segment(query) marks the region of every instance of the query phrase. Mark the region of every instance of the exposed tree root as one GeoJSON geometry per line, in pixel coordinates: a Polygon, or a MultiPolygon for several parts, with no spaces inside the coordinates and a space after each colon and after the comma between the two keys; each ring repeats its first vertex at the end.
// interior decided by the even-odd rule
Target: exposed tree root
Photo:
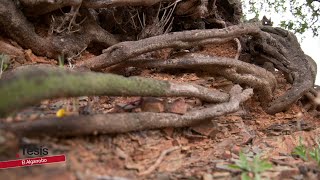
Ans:
{"type": "Polygon", "coordinates": [[[2,54],[2,53],[7,55],[11,57],[10,58],[17,60],[19,62],[23,62],[25,59],[25,55],[23,49],[20,47],[16,47],[7,42],[0,38],[0,54],[2,54]]]}
{"type": "Polygon", "coordinates": [[[88,8],[98,9],[103,8],[117,7],[126,6],[150,6],[159,2],[164,1],[171,1],[169,0],[114,0],[110,1],[102,0],[54,0],[56,1],[48,0],[20,0],[20,1],[25,13],[30,16],[34,16],[41,15],[60,9],[67,6],[78,6],[79,4],[83,7],[88,8]]]}
{"type": "Polygon", "coordinates": [[[184,127],[196,124],[208,119],[218,116],[237,111],[239,108],[241,103],[248,100],[253,93],[252,89],[247,89],[242,91],[242,89],[239,85],[235,85],[230,92],[230,97],[229,101],[198,110],[190,111],[183,115],[167,113],[153,113],[149,112],[137,113],[126,113],[106,114],[102,114],[87,116],[71,116],[60,118],[53,118],[34,121],[14,123],[3,125],[3,127],[22,136],[39,136],[43,135],[50,136],[71,136],[95,134],[101,134],[124,133],[132,131],[170,127],[184,127]]]}
{"type": "Polygon", "coordinates": [[[33,26],[16,6],[12,0],[4,0],[0,2],[0,23],[1,29],[7,33],[7,35],[17,42],[23,47],[32,50],[36,54],[52,58],[56,58],[60,55],[64,55],[67,57],[72,57],[93,42],[101,43],[103,46],[107,47],[114,44],[118,42],[114,36],[101,28],[87,10],[84,10],[84,14],[88,17],[83,26],[82,30],[76,33],[57,36],[53,36],[43,37],[36,33],[33,26]]]}
{"type": "Polygon", "coordinates": [[[157,3],[162,2],[172,2],[175,0],[114,0],[110,1],[100,0],[85,0],[83,4],[85,7],[90,8],[107,8],[112,7],[131,6],[151,6],[157,3]]]}
{"type": "Polygon", "coordinates": [[[137,41],[132,41],[122,42],[112,46],[102,52],[104,53],[94,58],[89,59],[78,64],[77,66],[84,66],[95,70],[107,67],[121,62],[137,56],[148,52],[166,48],[185,48],[192,47],[198,45],[213,43],[220,43],[229,41],[237,37],[244,35],[258,35],[261,29],[255,24],[240,24],[242,25],[232,26],[222,29],[198,30],[187,31],[181,32],[176,32],[148,38],[137,41]]]}
{"type": "MultiPolygon", "coordinates": [[[[287,109],[313,87],[317,70],[315,62],[303,52],[294,34],[279,28],[253,23],[228,26],[234,24],[238,24],[242,13],[240,1],[206,0],[197,1],[191,0],[186,1],[172,0],[114,0],[110,1],[102,0],[58,0],[54,1],[48,0],[20,0],[21,7],[11,0],[1,0],[0,5],[0,29],[24,48],[31,49],[35,54],[53,58],[63,55],[69,59],[75,57],[90,45],[97,43],[107,49],[100,55],[76,64],[77,68],[87,67],[93,70],[97,70],[117,64],[130,61],[127,65],[133,62],[132,66],[175,68],[202,69],[212,73],[221,75],[237,83],[246,84],[254,88],[259,94],[268,113],[273,114],[287,109]],[[240,51],[248,51],[254,58],[256,62],[260,61],[270,63],[283,73],[292,86],[285,94],[273,100],[273,92],[276,87],[276,81],[273,75],[260,68],[237,61],[225,58],[215,59],[211,57],[190,56],[166,61],[154,60],[153,62],[132,60],[134,58],[140,57],[145,58],[146,53],[166,48],[183,49],[205,44],[226,42],[236,40],[238,47],[235,59],[239,57],[240,51]],[[133,32],[131,36],[149,37],[138,41],[131,41],[119,42],[113,34],[117,34],[122,27],[110,28],[110,33],[100,27],[101,23],[97,15],[98,11],[87,8],[100,9],[105,7],[116,23],[115,12],[130,14],[129,8],[124,6],[152,6],[149,11],[139,7],[135,16],[143,15],[147,12],[153,13],[158,2],[159,9],[149,25],[152,31],[146,27],[138,32],[133,32]],[[64,8],[60,14],[69,11],[69,15],[62,21],[57,20],[55,25],[61,23],[57,30],[59,35],[54,33],[42,34],[34,29],[34,25],[27,20],[26,16],[55,15],[59,14],[57,10],[64,8]],[[173,15],[179,19],[179,15],[192,17],[192,24],[196,21],[202,21],[205,29],[211,19],[225,29],[194,30],[157,35],[163,33],[167,33],[171,27],[173,15]],[[237,39],[243,36],[250,37],[247,41],[247,47],[240,44],[237,39]],[[80,27],[77,24],[78,11],[85,19],[80,27]],[[169,6],[161,10],[161,2],[169,6]],[[75,26],[78,32],[73,32],[75,26]],[[118,7],[113,9],[109,7],[118,7]]],[[[79,77],[81,73],[68,71],[65,77],[62,69],[50,71],[46,73],[38,69],[36,73],[42,72],[44,77],[35,77],[41,84],[32,84],[38,86],[43,85],[51,90],[52,86],[58,86],[63,91],[53,90],[54,94],[38,94],[34,101],[33,96],[25,99],[23,93],[12,94],[12,98],[16,96],[22,100],[22,105],[13,105],[10,100],[0,101],[0,113],[7,113],[14,109],[18,109],[39,101],[44,98],[49,98],[69,96],[104,94],[108,95],[177,96],[195,96],[210,102],[224,102],[230,97],[226,94],[221,95],[222,99],[217,99],[216,93],[205,95],[209,90],[202,87],[191,85],[177,85],[169,82],[155,81],[146,83],[144,79],[142,84],[148,86],[153,83],[158,84],[157,88],[162,89],[169,84],[171,88],[170,93],[164,90],[160,93],[155,91],[129,91],[129,87],[119,93],[115,92],[124,86],[119,86],[110,92],[103,89],[91,90],[82,87],[75,91],[70,92],[59,86],[57,81],[74,82],[68,77],[79,80],[78,86],[88,86],[89,82],[81,81],[79,77]],[[44,83],[47,79],[57,84],[51,85],[44,83]],[[53,73],[52,79],[47,75],[53,73]]],[[[31,87],[19,82],[19,76],[13,77],[17,82],[5,81],[0,82],[0,91],[7,93],[14,93],[7,85],[23,88],[31,94],[31,87]]],[[[97,74],[85,72],[88,79],[98,76],[102,78],[104,82],[113,78],[117,79],[117,76],[97,74]]],[[[121,32],[122,39],[134,39],[129,35],[122,37],[133,27],[129,27],[121,32]]],[[[136,82],[137,78],[129,79],[121,79],[121,81],[136,82]]],[[[26,79],[32,80],[30,71],[26,79]]],[[[17,52],[11,47],[7,51],[17,52]]],[[[121,25],[130,24],[129,20],[121,25]]],[[[311,94],[305,95],[311,99],[311,94]]],[[[135,88],[139,86],[130,84],[135,88]]],[[[123,16],[120,20],[126,20],[123,16]]]]}
{"type": "Polygon", "coordinates": [[[38,103],[42,100],[50,98],[67,97],[71,97],[89,95],[127,96],[153,96],[157,97],[172,96],[196,97],[204,101],[211,102],[225,102],[229,100],[229,95],[225,93],[205,88],[201,86],[189,84],[181,84],[170,82],[137,77],[127,78],[121,76],[110,74],[87,72],[73,72],[62,68],[43,65],[37,66],[26,66],[18,68],[12,73],[7,73],[0,82],[0,116],[4,116],[13,111],[38,103]]]}
{"type": "Polygon", "coordinates": [[[226,22],[228,26],[231,24],[239,24],[241,20],[243,14],[242,13],[242,5],[241,1],[237,0],[233,1],[226,0],[228,1],[222,0],[216,0],[215,3],[218,13],[215,14],[216,19],[221,19],[226,22]],[[223,16],[223,20],[222,18],[223,16]]]}
{"type": "Polygon", "coordinates": [[[251,40],[251,48],[252,54],[256,54],[257,58],[264,58],[264,60],[274,63],[275,67],[282,71],[286,75],[287,79],[293,83],[291,89],[281,96],[271,102],[267,111],[268,113],[273,114],[287,109],[300,98],[312,88],[314,84],[316,72],[316,65],[312,59],[304,54],[296,37],[293,33],[287,31],[280,28],[274,28],[270,26],[263,26],[262,29],[261,37],[257,37],[251,40]]]}
{"type": "Polygon", "coordinates": [[[320,109],[320,92],[315,89],[311,89],[310,91],[305,94],[306,100],[307,98],[307,103],[304,105],[304,109],[307,111],[319,111],[320,109]]]}
{"type": "Polygon", "coordinates": [[[152,60],[139,60],[139,59],[127,61],[124,65],[140,67],[153,68],[168,68],[173,69],[177,68],[186,69],[192,69],[195,71],[204,70],[208,72],[213,74],[217,74],[226,78],[236,83],[240,84],[244,84],[248,85],[252,87],[257,91],[261,101],[265,104],[270,102],[273,97],[273,92],[276,88],[277,84],[276,80],[273,74],[260,67],[247,63],[229,58],[222,57],[218,57],[206,56],[198,54],[187,54],[186,56],[180,57],[176,59],[162,60],[150,59],[152,60]]]}

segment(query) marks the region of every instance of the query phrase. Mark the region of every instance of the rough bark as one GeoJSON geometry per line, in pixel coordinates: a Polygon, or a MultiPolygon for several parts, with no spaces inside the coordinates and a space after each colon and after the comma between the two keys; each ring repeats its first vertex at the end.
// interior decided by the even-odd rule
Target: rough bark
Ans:
{"type": "Polygon", "coordinates": [[[157,97],[170,96],[176,96],[195,97],[208,102],[224,102],[229,99],[229,95],[218,91],[205,88],[197,85],[187,84],[181,84],[145,78],[137,77],[126,78],[121,76],[110,74],[87,72],[76,72],[57,67],[53,67],[46,65],[40,65],[38,66],[29,66],[21,67],[12,73],[6,73],[0,82],[0,115],[4,116],[13,111],[38,103],[42,100],[51,98],[66,97],[71,97],[89,95],[127,96],[153,96],[157,97]]]}
{"type": "Polygon", "coordinates": [[[77,64],[77,66],[83,66],[95,70],[107,67],[121,62],[140,55],[148,52],[166,48],[184,48],[211,43],[220,43],[229,41],[235,38],[240,36],[249,34],[250,35],[259,34],[260,30],[256,24],[240,24],[242,25],[232,26],[222,29],[198,30],[187,31],[181,32],[176,32],[162,35],[148,38],[137,41],[132,41],[122,42],[112,46],[102,52],[104,53],[100,55],[77,64]]]}
{"type": "Polygon", "coordinates": [[[128,61],[122,65],[150,68],[171,69],[181,68],[182,69],[191,69],[195,71],[206,71],[212,74],[219,75],[224,77],[236,83],[249,85],[255,89],[260,97],[261,102],[265,105],[270,102],[273,98],[273,92],[276,88],[277,84],[276,80],[273,74],[260,67],[247,63],[229,58],[222,57],[218,57],[206,56],[198,54],[187,54],[187,55],[175,59],[161,60],[154,59],[146,60],[142,59],[142,60],[137,59],[128,61]]]}
{"type": "Polygon", "coordinates": [[[309,57],[304,54],[296,37],[293,33],[287,31],[280,28],[274,28],[270,26],[263,26],[262,29],[261,36],[256,38],[251,41],[251,49],[252,53],[259,57],[267,57],[266,60],[270,60],[270,62],[274,63],[275,67],[282,71],[287,75],[287,79],[292,82],[292,87],[283,95],[277,98],[269,104],[267,111],[268,113],[273,114],[283,111],[287,109],[313,87],[315,81],[316,71],[317,68],[315,62],[309,57]]]}
{"type": "Polygon", "coordinates": [[[208,107],[204,109],[192,111],[182,115],[166,113],[153,113],[149,112],[139,113],[102,114],[89,116],[72,116],[61,118],[46,119],[35,121],[15,123],[4,125],[0,128],[5,128],[22,136],[39,136],[43,135],[48,136],[71,136],[99,134],[103,134],[124,133],[132,131],[170,127],[184,127],[196,124],[208,119],[218,116],[237,111],[239,108],[240,103],[246,101],[253,94],[252,89],[247,89],[243,91],[239,85],[235,85],[230,92],[230,101],[208,107]]]}
{"type": "MultiPolygon", "coordinates": [[[[70,59],[93,43],[98,43],[107,49],[100,55],[77,64],[76,67],[87,67],[93,70],[97,70],[124,62],[149,52],[165,48],[171,48],[182,49],[205,44],[226,42],[244,36],[248,37],[248,51],[256,60],[271,63],[284,74],[286,78],[292,85],[291,89],[268,104],[267,112],[272,114],[286,110],[313,87],[316,74],[316,65],[312,59],[304,54],[294,34],[279,28],[275,28],[255,23],[242,24],[226,27],[231,24],[237,24],[239,19],[237,15],[241,14],[240,0],[216,1],[184,1],[179,4],[175,15],[183,14],[182,9],[192,9],[191,4],[196,6],[194,12],[200,13],[193,19],[201,18],[212,19],[222,22],[223,29],[212,29],[177,32],[151,37],[137,41],[127,41],[119,43],[118,39],[113,35],[100,27],[96,15],[87,8],[101,8],[120,7],[125,12],[124,5],[139,6],[151,6],[162,1],[168,4],[175,1],[153,0],[149,1],[143,0],[115,0],[111,1],[99,0],[69,0],[65,1],[59,0],[55,1],[47,0],[20,0],[21,7],[14,3],[19,1],[3,0],[0,3],[0,23],[1,31],[17,42],[24,48],[31,49],[36,54],[56,59],[61,54],[70,59]],[[35,31],[34,25],[28,21],[24,13],[36,16],[50,12],[54,15],[59,14],[57,10],[66,6],[71,7],[70,12],[65,14],[60,29],[65,30],[64,25],[69,23],[68,32],[60,31],[56,34],[41,35],[35,31]],[[70,33],[71,26],[77,22],[78,12],[86,18],[79,28],[77,32],[70,33]]],[[[259,74],[256,69],[247,70],[252,67],[235,62],[228,64],[231,68],[215,62],[217,67],[211,66],[202,68],[208,71],[213,71],[236,82],[248,84],[256,89],[268,103],[272,98],[272,94],[276,83],[273,77],[264,72],[259,74]]],[[[196,68],[205,66],[197,61],[190,61],[194,64],[184,62],[176,62],[176,67],[185,66],[196,68]]],[[[167,64],[163,62],[161,66],[174,68],[172,64],[167,64]]],[[[135,17],[146,12],[142,7],[142,11],[137,11],[135,17]]],[[[129,19],[134,15],[125,17],[129,19]]],[[[146,63],[152,66],[150,62],[146,63]]]]}
{"type": "Polygon", "coordinates": [[[0,2],[0,24],[1,30],[5,32],[7,35],[18,43],[23,47],[27,49],[31,49],[35,54],[44,56],[52,58],[58,58],[58,56],[63,54],[67,57],[72,57],[77,54],[89,45],[90,43],[95,42],[101,43],[103,46],[107,47],[111,45],[115,44],[119,41],[115,37],[106,31],[101,28],[87,10],[82,10],[83,14],[87,16],[87,18],[83,25],[83,28],[77,33],[43,37],[39,35],[35,32],[34,26],[28,21],[24,15],[16,6],[11,0],[4,0],[0,2]]]}
{"type": "Polygon", "coordinates": [[[104,0],[54,0],[56,1],[48,0],[20,0],[21,4],[22,7],[25,13],[30,16],[37,16],[45,14],[62,8],[68,6],[75,6],[80,5],[85,8],[94,8],[92,9],[108,8],[126,6],[150,6],[159,2],[171,1],[169,0],[110,0],[112,1],[104,0]]]}

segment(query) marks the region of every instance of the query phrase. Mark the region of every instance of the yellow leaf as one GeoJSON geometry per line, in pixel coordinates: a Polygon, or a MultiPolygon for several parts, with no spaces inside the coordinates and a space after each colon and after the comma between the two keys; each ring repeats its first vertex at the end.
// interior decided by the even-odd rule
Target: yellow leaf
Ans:
{"type": "Polygon", "coordinates": [[[64,109],[60,109],[56,112],[56,116],[60,118],[65,116],[66,115],[66,111],[64,109]]]}

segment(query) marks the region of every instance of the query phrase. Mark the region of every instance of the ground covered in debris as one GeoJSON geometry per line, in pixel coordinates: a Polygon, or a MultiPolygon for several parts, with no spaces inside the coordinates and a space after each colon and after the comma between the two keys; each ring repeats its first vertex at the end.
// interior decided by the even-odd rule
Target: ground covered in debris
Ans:
{"type": "MultiPolygon", "coordinates": [[[[65,154],[68,160],[64,163],[0,170],[1,179],[105,179],[164,179],[239,179],[242,171],[229,168],[228,164],[234,164],[235,160],[239,159],[239,151],[244,152],[249,159],[258,153],[273,164],[272,169],[262,173],[263,178],[276,179],[316,179],[320,177],[320,171],[313,162],[304,161],[291,155],[294,148],[298,146],[300,138],[307,147],[315,147],[320,131],[320,121],[304,110],[299,102],[293,105],[287,112],[270,115],[265,113],[261,107],[256,95],[243,104],[241,110],[234,113],[219,117],[190,128],[169,128],[112,135],[99,135],[59,138],[45,137],[38,139],[23,138],[23,143],[37,144],[49,148],[49,155],[65,154]]],[[[15,115],[1,120],[3,122],[32,121],[41,117],[56,116],[58,109],[66,109],[66,116],[73,114],[84,114],[130,112],[167,112],[183,114],[190,109],[205,106],[199,99],[193,98],[110,97],[84,97],[64,99],[47,100],[36,106],[31,107],[15,115]]],[[[222,77],[214,76],[209,76],[204,73],[192,73],[185,70],[177,70],[141,69],[129,67],[118,72],[116,68],[109,68],[104,71],[130,76],[136,75],[175,82],[189,82],[201,85],[206,87],[228,92],[234,83],[222,77]]],[[[194,51],[199,53],[233,58],[237,52],[237,46],[234,41],[218,45],[208,45],[194,51]]],[[[27,64],[57,64],[55,60],[34,56],[30,50],[25,50],[27,62],[14,61],[16,67],[27,64]]],[[[279,71],[277,75],[278,86],[276,96],[284,92],[291,87],[279,71]]],[[[165,58],[170,50],[159,50],[159,56],[165,58]]],[[[95,55],[85,52],[80,58],[86,59],[95,55]]]]}

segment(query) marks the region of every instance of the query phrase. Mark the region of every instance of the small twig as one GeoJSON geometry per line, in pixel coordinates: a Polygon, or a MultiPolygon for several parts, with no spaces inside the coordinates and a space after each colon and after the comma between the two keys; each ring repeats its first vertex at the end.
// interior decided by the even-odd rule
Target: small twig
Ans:
{"type": "Polygon", "coordinates": [[[234,41],[236,42],[237,46],[237,52],[235,58],[235,60],[238,60],[242,50],[241,44],[238,38],[235,38],[234,41]]]}
{"type": "Polygon", "coordinates": [[[130,20],[129,21],[135,30],[137,30],[137,26],[134,19],[138,14],[139,17],[139,15],[137,12],[135,15],[131,15],[133,14],[129,11],[128,11],[130,15],[130,20]]]}
{"type": "Polygon", "coordinates": [[[2,58],[0,58],[1,62],[0,69],[0,79],[1,79],[3,71],[4,59],[2,58]]]}
{"type": "Polygon", "coordinates": [[[84,48],[75,55],[68,58],[67,59],[70,65],[72,59],[79,57],[83,51],[84,52],[87,48],[87,46],[84,47],[84,48]]]}
{"type": "Polygon", "coordinates": [[[81,22],[82,24],[86,18],[83,20],[78,24],[76,23],[76,19],[79,14],[79,10],[82,4],[82,0],[77,5],[73,6],[71,6],[71,9],[69,13],[66,13],[66,15],[62,22],[55,30],[57,33],[61,33],[65,31],[65,30],[69,30],[66,32],[71,33],[73,33],[81,30],[80,29],[80,28],[73,30],[71,29],[76,26],[80,26],[81,22]],[[68,25],[67,26],[67,27],[64,26],[68,25]]]}
{"type": "Polygon", "coordinates": [[[168,8],[172,6],[173,5],[174,5],[172,9],[170,9],[168,15],[166,13],[167,8],[166,10],[165,8],[165,11],[161,18],[160,23],[162,28],[163,26],[163,28],[167,25],[168,25],[166,31],[165,29],[165,33],[168,33],[170,31],[173,20],[172,15],[176,7],[176,5],[182,0],[176,0],[176,1],[167,7],[168,8]]]}
{"type": "Polygon", "coordinates": [[[137,16],[142,29],[145,27],[145,22],[144,24],[140,17],[138,10],[136,10],[138,14],[138,16],[137,16]]]}
{"type": "Polygon", "coordinates": [[[147,175],[151,173],[156,170],[161,163],[165,157],[167,155],[172,152],[176,150],[181,149],[181,147],[180,146],[177,146],[173,147],[169,149],[163,151],[158,158],[155,163],[146,170],[141,172],[137,175],[140,175],[138,176],[147,175]]]}
{"type": "Polygon", "coordinates": [[[172,7],[172,6],[176,6],[181,0],[176,0],[176,1],[163,8],[160,9],[161,11],[172,7]]]}
{"type": "Polygon", "coordinates": [[[71,15],[71,19],[68,26],[68,32],[71,32],[72,30],[73,25],[77,25],[76,20],[76,18],[79,12],[80,6],[81,8],[81,2],[80,4],[76,6],[72,6],[71,11],[72,12],[70,12],[72,16],[71,15]]]}

